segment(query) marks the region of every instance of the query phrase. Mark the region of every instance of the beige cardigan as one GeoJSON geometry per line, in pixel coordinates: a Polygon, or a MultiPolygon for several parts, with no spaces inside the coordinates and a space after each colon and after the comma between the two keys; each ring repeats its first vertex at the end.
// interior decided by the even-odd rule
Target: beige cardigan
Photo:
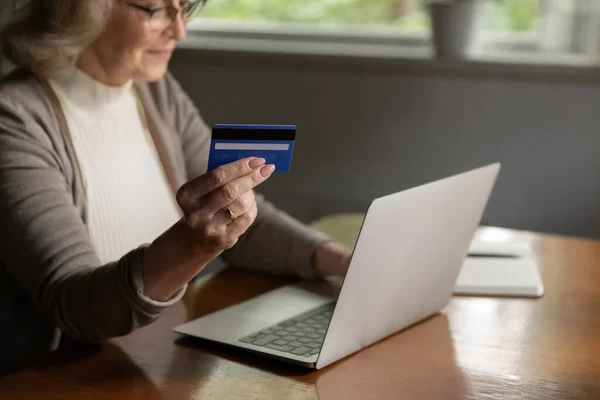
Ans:
{"type": "MultiPolygon", "coordinates": [[[[166,307],[145,300],[135,289],[140,278],[141,258],[145,245],[133,250],[119,260],[102,266],[90,242],[86,228],[86,199],[81,177],[62,112],[52,92],[29,72],[18,70],[0,80],[0,237],[0,370],[58,348],[62,333],[74,339],[89,342],[100,342],[113,337],[124,335],[156,319],[166,307]]],[[[203,174],[206,170],[210,139],[210,132],[192,102],[173,78],[169,75],[155,83],[136,83],[136,88],[147,115],[151,132],[171,186],[175,190],[188,180],[203,174]]],[[[312,262],[314,251],[326,239],[258,197],[259,215],[255,223],[233,248],[222,255],[225,262],[241,267],[311,278],[315,277],[312,262]]]]}

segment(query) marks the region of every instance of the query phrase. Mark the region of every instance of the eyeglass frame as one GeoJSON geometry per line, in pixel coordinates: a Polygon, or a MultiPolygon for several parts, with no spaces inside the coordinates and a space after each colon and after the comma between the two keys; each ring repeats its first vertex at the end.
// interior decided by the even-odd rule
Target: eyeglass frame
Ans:
{"type": "MultiPolygon", "coordinates": [[[[173,6],[169,5],[160,7],[153,8],[147,7],[128,1],[124,1],[125,4],[138,10],[146,13],[149,17],[151,19],[154,15],[156,13],[163,10],[167,10],[172,24],[175,21],[177,17],[183,9],[183,7],[177,8],[173,6]]],[[[186,3],[189,4],[190,10],[192,10],[196,4],[199,4],[194,12],[185,16],[189,20],[201,10],[206,4],[208,0],[197,0],[186,3]]]]}

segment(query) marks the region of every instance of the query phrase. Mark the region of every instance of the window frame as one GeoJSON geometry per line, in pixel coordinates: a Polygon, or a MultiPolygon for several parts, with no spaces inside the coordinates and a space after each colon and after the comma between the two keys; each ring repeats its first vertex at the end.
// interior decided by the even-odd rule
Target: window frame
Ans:
{"type": "MultiPolygon", "coordinates": [[[[220,43],[240,41],[240,49],[244,46],[247,51],[251,51],[254,45],[262,44],[276,51],[302,53],[321,52],[328,47],[341,46],[340,51],[359,56],[364,52],[370,53],[369,46],[373,47],[373,52],[386,48],[393,53],[392,47],[396,47],[410,58],[428,57],[431,52],[431,31],[420,32],[373,26],[341,26],[292,23],[288,22],[236,21],[225,21],[199,18],[189,23],[189,31],[192,42],[199,43],[211,41],[214,47],[220,43]]],[[[600,12],[595,12],[592,17],[573,21],[569,34],[568,45],[558,49],[543,45],[549,38],[544,37],[541,26],[551,16],[551,8],[541,5],[540,30],[535,32],[485,31],[476,58],[485,59],[487,54],[493,59],[506,55],[509,62],[523,55],[526,60],[535,60],[537,56],[545,64],[554,58],[559,64],[574,65],[595,63],[600,53],[600,12]]],[[[594,7],[595,0],[572,0],[576,11],[571,18],[577,18],[584,10],[594,7]]],[[[558,0],[538,0],[544,3],[558,0]]]]}

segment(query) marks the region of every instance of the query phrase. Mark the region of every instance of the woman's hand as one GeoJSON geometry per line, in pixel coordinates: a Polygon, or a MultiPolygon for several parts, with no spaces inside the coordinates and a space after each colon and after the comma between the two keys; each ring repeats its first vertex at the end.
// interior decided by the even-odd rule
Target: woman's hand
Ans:
{"type": "Polygon", "coordinates": [[[351,258],[351,251],[341,244],[334,242],[327,242],[316,250],[314,258],[314,267],[318,275],[322,277],[341,277],[345,276],[349,266],[351,258]]]}
{"type": "Polygon", "coordinates": [[[268,178],[274,170],[274,165],[265,166],[265,160],[261,158],[245,159],[217,168],[182,186],[177,193],[177,201],[184,214],[184,222],[193,240],[192,244],[199,251],[217,255],[223,251],[234,246],[240,237],[254,221],[257,215],[257,206],[253,189],[268,178]]]}
{"type": "Polygon", "coordinates": [[[143,261],[144,294],[151,299],[162,301],[168,300],[203,268],[223,251],[234,246],[240,237],[254,221],[257,215],[257,208],[253,189],[270,177],[275,169],[273,165],[265,165],[265,160],[261,158],[248,158],[220,167],[184,184],[178,191],[176,199],[185,217],[157,239],[145,250],[143,261]]]}

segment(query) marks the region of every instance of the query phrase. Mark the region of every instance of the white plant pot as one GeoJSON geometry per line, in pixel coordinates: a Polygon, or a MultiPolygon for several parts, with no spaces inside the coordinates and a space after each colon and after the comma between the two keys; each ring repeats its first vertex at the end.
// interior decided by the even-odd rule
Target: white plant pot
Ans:
{"type": "Polygon", "coordinates": [[[452,0],[448,1],[436,1],[429,4],[430,15],[433,34],[433,42],[437,57],[447,59],[466,59],[472,54],[476,45],[476,34],[478,29],[480,13],[481,1],[477,0],[452,0]]]}
{"type": "MultiPolygon", "coordinates": [[[[546,0],[541,3],[541,14],[542,14],[540,30],[540,49],[552,52],[565,52],[572,49],[575,30],[575,16],[582,16],[575,13],[573,2],[567,2],[563,0],[546,0]]],[[[585,21],[577,21],[582,23],[585,21]]]]}

